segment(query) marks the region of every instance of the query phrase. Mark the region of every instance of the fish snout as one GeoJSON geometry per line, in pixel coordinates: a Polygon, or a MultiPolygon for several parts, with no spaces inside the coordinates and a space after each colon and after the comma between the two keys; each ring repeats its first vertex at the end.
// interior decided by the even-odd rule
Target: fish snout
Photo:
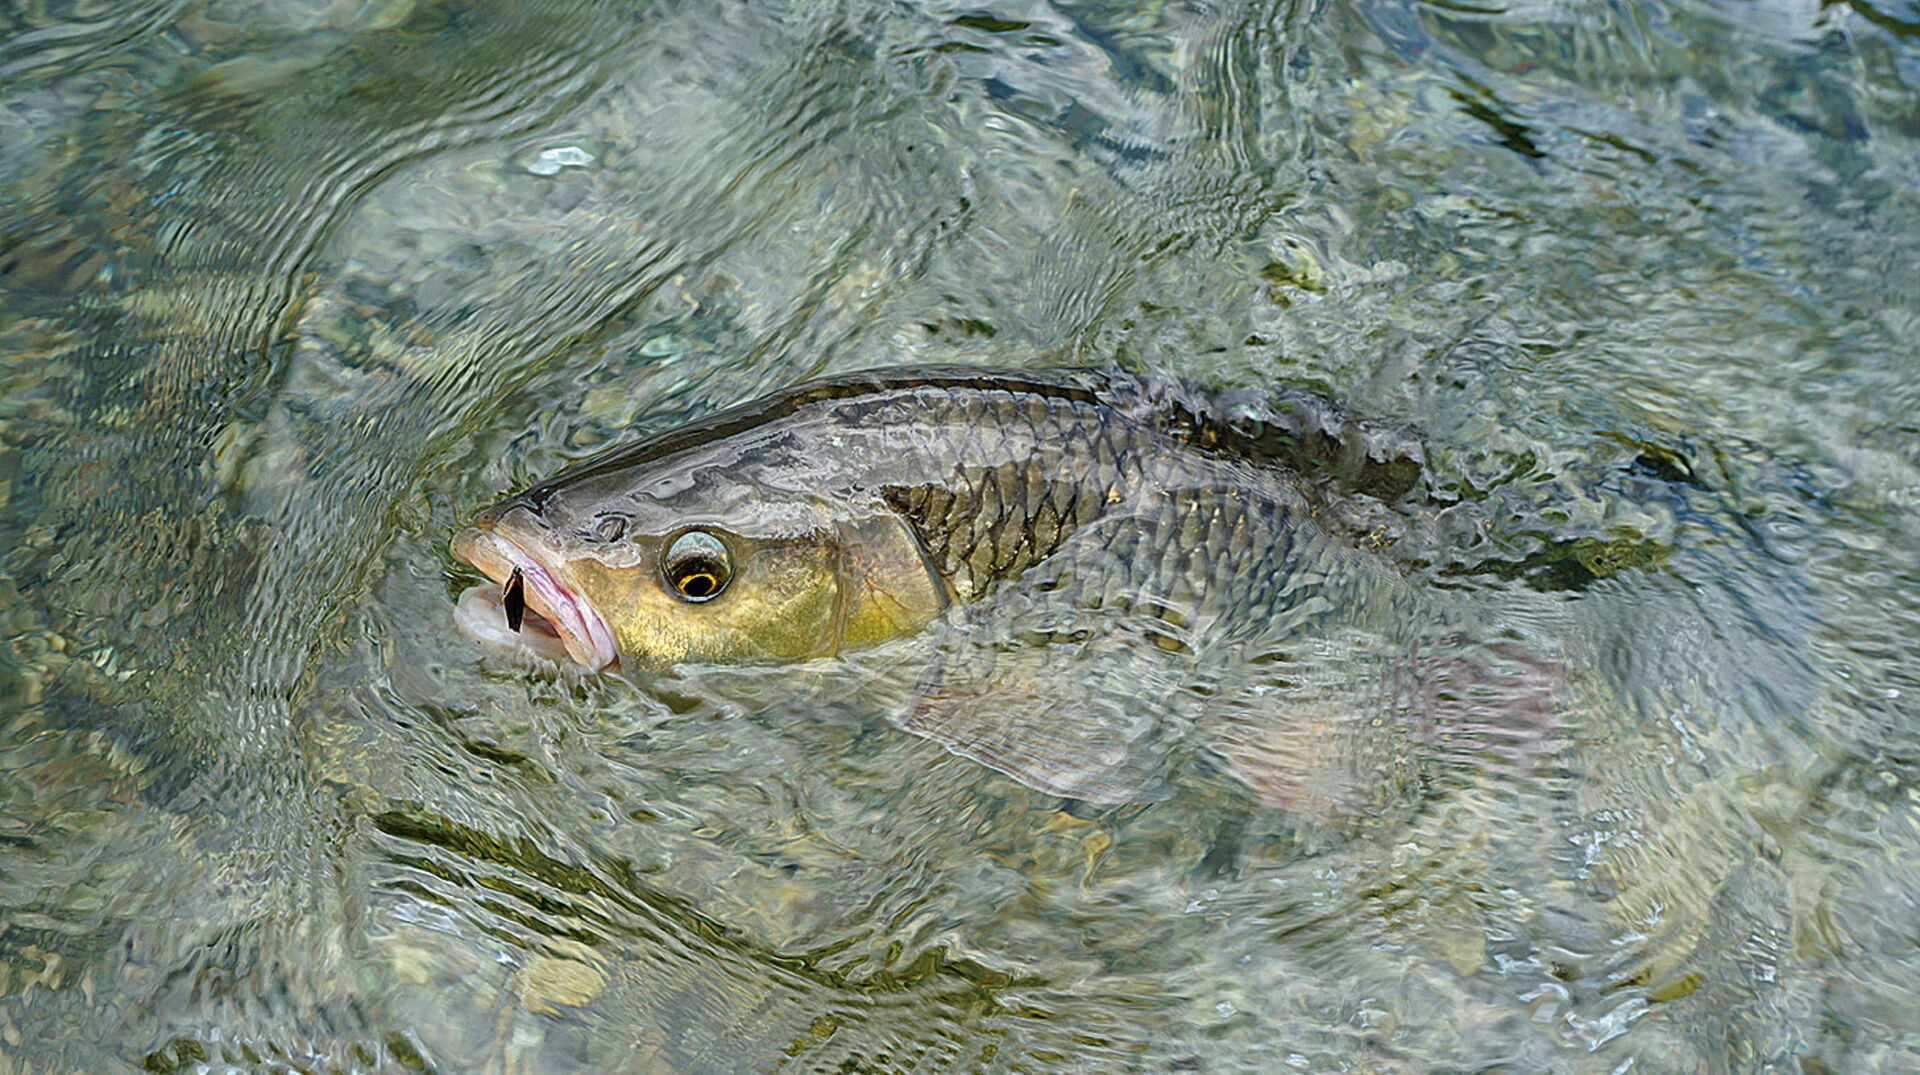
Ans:
{"type": "Polygon", "coordinates": [[[493,554],[498,540],[529,550],[544,548],[550,544],[551,527],[526,503],[516,499],[493,505],[474,516],[468,526],[454,535],[450,546],[454,555],[492,575],[489,562],[498,558],[493,554]]]}
{"type": "MultiPolygon", "coordinates": [[[[551,555],[550,528],[528,505],[513,500],[479,512],[470,526],[453,535],[450,545],[452,555],[482,571],[498,588],[481,588],[506,627],[506,635],[520,635],[523,620],[530,620],[541,631],[555,635],[572,661],[595,672],[614,662],[618,654],[609,624],[576,589],[563,561],[551,555]]],[[[480,602],[463,597],[462,616],[472,618],[480,602]]],[[[498,631],[467,632],[486,642],[498,631]]]]}
{"type": "Polygon", "coordinates": [[[472,520],[471,527],[483,529],[501,529],[528,535],[547,529],[538,512],[521,497],[496,504],[478,513],[472,520]]]}

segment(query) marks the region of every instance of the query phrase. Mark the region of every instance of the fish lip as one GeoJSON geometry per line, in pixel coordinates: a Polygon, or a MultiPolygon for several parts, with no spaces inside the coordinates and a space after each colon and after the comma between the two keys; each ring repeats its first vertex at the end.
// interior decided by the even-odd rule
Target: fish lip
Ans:
{"type": "Polygon", "coordinates": [[[598,672],[613,663],[618,655],[612,633],[603,617],[590,604],[569,589],[529,551],[492,528],[474,528],[458,533],[451,544],[454,555],[480,569],[494,582],[503,584],[516,568],[522,575],[526,603],[554,626],[570,659],[588,670],[598,672]]]}

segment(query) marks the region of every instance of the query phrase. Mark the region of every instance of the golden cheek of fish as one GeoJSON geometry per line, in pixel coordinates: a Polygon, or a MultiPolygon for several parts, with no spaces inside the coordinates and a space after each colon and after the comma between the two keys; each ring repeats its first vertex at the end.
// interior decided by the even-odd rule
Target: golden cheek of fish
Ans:
{"type": "Polygon", "coordinates": [[[947,600],[903,520],[890,514],[834,514],[823,507],[803,514],[743,510],[730,514],[656,510],[642,517],[640,499],[626,498],[623,512],[561,494],[535,503],[519,498],[491,509],[453,539],[452,552],[493,579],[462,594],[457,621],[467,634],[500,652],[574,664],[586,670],[650,671],[683,662],[789,661],[824,656],[921,629],[939,613],[947,600]],[[519,624],[511,624],[505,600],[517,585],[519,624]]]}

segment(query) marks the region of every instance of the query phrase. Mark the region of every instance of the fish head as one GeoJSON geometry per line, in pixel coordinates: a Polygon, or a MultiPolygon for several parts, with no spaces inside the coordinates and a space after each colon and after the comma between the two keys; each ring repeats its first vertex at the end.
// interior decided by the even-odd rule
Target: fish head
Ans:
{"type": "Polygon", "coordinates": [[[452,551],[499,583],[462,595],[460,622],[470,635],[599,671],[617,662],[628,671],[647,672],[678,664],[804,660],[910,633],[926,625],[945,606],[947,594],[908,524],[879,500],[823,493],[804,480],[777,480],[763,472],[717,464],[704,466],[639,466],[561,478],[486,510],[452,540],[452,551]],[[508,632],[507,607],[524,601],[525,623],[508,632]]]}

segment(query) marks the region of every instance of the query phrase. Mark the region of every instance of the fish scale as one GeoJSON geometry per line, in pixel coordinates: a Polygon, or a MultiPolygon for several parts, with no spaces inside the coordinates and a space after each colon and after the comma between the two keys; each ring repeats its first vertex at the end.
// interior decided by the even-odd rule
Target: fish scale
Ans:
{"type": "Polygon", "coordinates": [[[983,458],[997,458],[1016,439],[1043,451],[976,467],[957,466],[943,474],[935,463],[930,474],[936,485],[893,486],[891,500],[913,523],[939,573],[965,598],[976,597],[1054,552],[1067,535],[1097,517],[1110,500],[1127,496],[1118,454],[1133,447],[1128,439],[1111,437],[1111,415],[1082,400],[1000,389],[943,388],[914,394],[888,418],[941,424],[946,413],[959,412],[970,443],[983,458]]]}

